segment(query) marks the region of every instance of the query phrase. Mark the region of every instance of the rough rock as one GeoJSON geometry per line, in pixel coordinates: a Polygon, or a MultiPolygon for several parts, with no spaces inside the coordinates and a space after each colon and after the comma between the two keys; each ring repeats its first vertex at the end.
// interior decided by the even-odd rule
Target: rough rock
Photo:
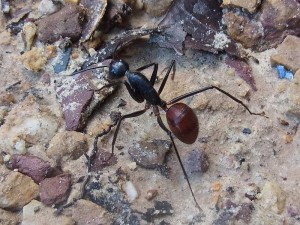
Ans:
{"type": "Polygon", "coordinates": [[[66,123],[66,130],[73,131],[80,131],[84,129],[86,125],[88,118],[91,114],[95,106],[96,106],[112,93],[115,87],[108,88],[104,88],[103,90],[94,92],[93,90],[102,88],[104,85],[108,84],[106,77],[106,72],[97,73],[98,70],[92,70],[94,71],[81,72],[78,76],[74,76],[68,77],[63,80],[61,85],[56,89],[57,93],[64,115],[66,123]]]}
{"type": "Polygon", "coordinates": [[[271,62],[274,66],[274,64],[279,64],[284,66],[295,73],[300,69],[300,39],[299,37],[288,35],[284,40],[277,48],[277,53],[272,55],[271,56],[271,62]]]}
{"type": "Polygon", "coordinates": [[[95,172],[100,171],[105,167],[109,166],[114,165],[117,163],[117,158],[116,156],[111,154],[111,152],[106,151],[102,149],[98,149],[97,154],[96,152],[95,158],[93,162],[91,167],[91,171],[95,172]]]}
{"type": "Polygon", "coordinates": [[[285,194],[282,189],[278,186],[278,184],[273,182],[267,181],[264,186],[261,193],[261,203],[264,208],[269,209],[278,214],[282,213],[285,208],[286,198],[285,194]]]}
{"type": "Polygon", "coordinates": [[[256,51],[263,51],[267,49],[275,47],[284,40],[287,35],[291,35],[300,36],[300,28],[298,24],[300,23],[300,13],[299,15],[300,5],[299,1],[293,0],[267,0],[262,2],[260,12],[254,17],[242,12],[234,11],[230,11],[224,14],[223,18],[226,25],[229,36],[240,43],[246,48],[251,48],[256,51]]]}
{"type": "Polygon", "coordinates": [[[71,180],[70,175],[66,174],[62,174],[55,177],[49,178],[44,179],[40,184],[40,194],[41,202],[45,204],[46,205],[51,205],[61,203],[67,200],[70,190],[71,184],[71,180]]]}
{"type": "Polygon", "coordinates": [[[22,62],[26,69],[31,70],[35,72],[38,72],[42,70],[47,62],[47,58],[43,48],[39,48],[35,47],[28,51],[24,53],[24,54],[20,56],[20,61],[22,62]]]}
{"type": "Polygon", "coordinates": [[[12,155],[11,161],[13,170],[14,169],[18,169],[18,171],[30,177],[37,183],[41,182],[46,177],[51,173],[53,169],[50,164],[50,163],[43,160],[38,157],[30,155],[22,155],[14,154],[16,155],[12,155]]]}
{"type": "Polygon", "coordinates": [[[185,169],[186,169],[187,173],[204,173],[208,170],[209,166],[209,163],[208,156],[205,151],[204,151],[200,149],[193,149],[193,150],[188,152],[185,156],[183,161],[185,169]]]}
{"type": "Polygon", "coordinates": [[[56,134],[51,140],[49,144],[49,146],[46,152],[48,156],[49,157],[55,160],[59,159],[63,159],[63,161],[66,161],[70,159],[72,160],[76,160],[77,159],[81,156],[88,151],[88,146],[87,139],[86,135],[75,131],[64,131],[56,134]]]}
{"type": "Polygon", "coordinates": [[[4,209],[19,209],[29,202],[34,199],[38,196],[39,189],[37,184],[35,184],[33,180],[29,177],[22,174],[18,172],[10,171],[3,167],[1,167],[0,170],[0,207],[4,209]]]}
{"type": "Polygon", "coordinates": [[[229,12],[225,13],[223,17],[225,23],[227,27],[227,31],[230,37],[234,39],[236,41],[240,43],[246,48],[254,48],[256,44],[260,41],[264,34],[263,29],[263,28],[260,22],[258,22],[240,14],[229,11],[229,12]]]}
{"type": "Polygon", "coordinates": [[[172,4],[173,0],[159,1],[161,0],[144,0],[144,7],[147,13],[152,16],[154,17],[158,17],[163,15],[168,9],[171,4],[172,4]]]}
{"type": "Polygon", "coordinates": [[[36,102],[36,98],[30,95],[29,97],[12,109],[8,114],[5,119],[5,123],[0,127],[0,148],[11,154],[16,153],[16,154],[25,153],[27,150],[27,143],[32,146],[38,144],[42,145],[48,143],[57,131],[59,124],[59,119],[53,114],[48,106],[41,105],[36,102]]]}
{"type": "Polygon", "coordinates": [[[166,154],[170,151],[172,145],[170,141],[162,140],[154,140],[150,142],[147,142],[143,141],[135,143],[132,147],[129,148],[128,152],[136,163],[141,166],[147,168],[152,169],[157,168],[163,165],[164,165],[165,161],[166,154]]]}
{"type": "Polygon", "coordinates": [[[3,225],[15,225],[19,224],[19,215],[17,213],[13,213],[2,209],[0,207],[0,224],[3,225]]]}
{"type": "Polygon", "coordinates": [[[95,30],[98,26],[105,13],[107,4],[107,0],[96,1],[88,0],[84,0],[79,3],[84,6],[86,13],[87,19],[87,23],[84,25],[82,33],[81,40],[79,41],[83,42],[87,41],[92,35],[95,30]]]}
{"type": "Polygon", "coordinates": [[[55,224],[60,225],[75,225],[75,221],[70,217],[63,215],[59,215],[58,217],[55,213],[55,209],[50,207],[47,207],[40,202],[35,200],[33,200],[28,204],[23,207],[23,214],[22,225],[42,225],[40,224],[47,225],[51,225],[55,224]]]}
{"type": "Polygon", "coordinates": [[[223,0],[223,6],[227,6],[240,7],[246,9],[248,12],[253,13],[256,11],[258,6],[260,5],[261,1],[262,0],[250,0],[246,1],[242,0],[223,0]]]}
{"type": "Polygon", "coordinates": [[[72,209],[72,217],[76,222],[77,225],[84,225],[88,224],[91,225],[108,224],[112,224],[112,218],[111,216],[105,209],[98,205],[90,201],[84,200],[85,199],[81,199],[77,201],[72,209]]]}
{"type": "Polygon", "coordinates": [[[79,39],[82,31],[82,25],[84,21],[84,11],[81,7],[74,4],[68,4],[57,12],[51,15],[47,16],[43,18],[37,22],[38,30],[38,39],[43,42],[52,43],[58,40],[62,37],[63,38],[67,37],[71,39],[71,41],[75,41],[79,39]]]}

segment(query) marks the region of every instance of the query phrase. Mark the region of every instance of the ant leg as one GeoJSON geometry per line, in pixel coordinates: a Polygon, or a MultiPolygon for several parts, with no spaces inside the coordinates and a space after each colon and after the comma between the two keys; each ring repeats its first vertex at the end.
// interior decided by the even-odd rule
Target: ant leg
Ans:
{"type": "Polygon", "coordinates": [[[172,68],[174,68],[175,62],[175,60],[172,60],[171,64],[164,78],[158,91],[158,94],[160,94],[163,90],[168,78],[172,68]]]}
{"type": "Polygon", "coordinates": [[[170,105],[175,103],[181,100],[186,98],[197,94],[211,89],[215,89],[229,97],[236,102],[240,104],[252,115],[258,115],[263,116],[267,118],[268,118],[265,114],[264,112],[259,113],[255,113],[250,110],[242,101],[233,96],[227,92],[218,87],[214,86],[210,86],[197,90],[193,91],[177,97],[168,102],[167,101],[167,105],[170,105]]]}
{"type": "Polygon", "coordinates": [[[135,70],[137,71],[141,71],[145,69],[151,67],[149,66],[154,66],[150,81],[150,82],[153,87],[157,76],[158,66],[158,64],[156,63],[150,63],[150,64],[143,66],[135,70]]]}
{"type": "Polygon", "coordinates": [[[114,147],[117,137],[121,123],[124,119],[128,118],[137,117],[141,115],[147,111],[150,108],[146,105],[145,109],[141,110],[125,115],[121,117],[120,118],[117,123],[117,125],[114,135],[112,143],[112,150],[111,155],[115,154],[114,153],[114,147]]]}
{"type": "Polygon", "coordinates": [[[171,131],[168,130],[164,124],[159,113],[157,107],[155,110],[155,113],[157,117],[157,121],[159,125],[167,134],[170,138],[172,142],[177,157],[181,167],[184,174],[185,179],[186,179],[191,193],[194,200],[196,204],[196,206],[201,212],[202,210],[199,205],[196,199],[193,191],[187,174],[185,169],[178,151],[173,138],[172,135],[171,131]]]}

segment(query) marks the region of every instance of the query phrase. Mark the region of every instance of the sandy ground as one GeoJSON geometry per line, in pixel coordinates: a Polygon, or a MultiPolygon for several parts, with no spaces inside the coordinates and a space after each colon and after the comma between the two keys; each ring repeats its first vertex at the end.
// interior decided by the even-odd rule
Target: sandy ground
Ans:
{"type": "MultiPolygon", "coordinates": [[[[286,134],[298,123],[291,117],[287,117],[287,112],[295,107],[291,101],[294,81],[280,80],[275,69],[270,66],[270,55],[276,50],[272,49],[262,53],[253,53],[260,63],[251,62],[258,91],[252,91],[250,87],[229,68],[225,64],[224,59],[225,55],[217,55],[189,50],[184,56],[177,55],[173,50],[165,49],[141,41],[124,51],[123,56],[132,69],[137,68],[150,62],[159,62],[160,79],[172,60],[176,60],[176,72],[174,80],[169,80],[162,94],[162,99],[169,100],[178,95],[212,84],[216,85],[242,100],[255,112],[264,111],[269,118],[258,116],[252,116],[241,106],[224,95],[212,90],[199,95],[188,98],[184,102],[194,108],[200,124],[199,140],[190,146],[175,139],[176,144],[182,156],[195,149],[202,149],[209,155],[210,168],[206,173],[190,175],[190,181],[196,197],[205,216],[201,218],[202,222],[195,222],[195,217],[199,214],[185,180],[179,164],[173,151],[168,157],[167,164],[171,169],[170,179],[166,179],[158,171],[145,169],[138,166],[136,170],[130,171],[130,178],[141,196],[133,202],[132,208],[142,211],[153,206],[153,202],[145,200],[146,190],[157,189],[159,193],[156,200],[168,200],[174,208],[174,215],[155,220],[154,224],[158,224],[162,219],[171,224],[211,224],[219,217],[217,208],[228,199],[238,204],[251,201],[244,196],[252,182],[262,190],[266,182],[270,181],[279,186],[286,199],[282,213],[278,213],[272,209],[273,203],[263,198],[252,201],[254,208],[250,224],[300,224],[298,220],[289,216],[287,209],[290,205],[300,210],[300,194],[299,189],[300,171],[299,132],[293,135],[293,140],[287,144],[286,134]],[[245,127],[251,129],[251,134],[247,135],[242,132],[245,127]],[[234,187],[234,193],[230,194],[225,190],[229,187],[234,187]],[[289,125],[285,126],[280,124],[280,119],[288,121],[289,125]],[[249,101],[244,98],[248,90],[250,94],[249,101]],[[200,142],[201,138],[205,138],[207,143],[200,142]]],[[[139,141],[158,139],[168,139],[167,135],[160,129],[153,114],[149,111],[142,116],[124,121],[116,145],[124,147],[121,151],[126,153],[119,156],[120,150],[115,150],[118,157],[118,165],[104,169],[104,175],[109,174],[117,168],[123,165],[127,165],[132,161],[127,151],[134,142],[139,141]]],[[[5,92],[6,87],[20,80],[31,87],[35,87],[40,79],[40,75],[25,70],[17,58],[20,52],[18,45],[19,41],[14,36],[6,43],[2,44],[0,53],[1,61],[0,73],[1,93],[5,92]]],[[[144,108],[144,104],[138,104],[131,99],[125,87],[121,87],[96,110],[89,122],[86,131],[87,135],[96,126],[106,120],[110,112],[114,110],[119,110],[124,114],[144,108]],[[127,102],[126,107],[116,108],[121,98],[127,102]]],[[[101,140],[99,146],[109,150],[114,132],[110,134],[101,140]]],[[[56,102],[53,86],[51,86],[47,102],[56,102]]],[[[241,220],[222,224],[245,224],[241,220]]],[[[59,113],[59,104],[53,105],[53,111],[59,113]]],[[[150,78],[151,70],[145,70],[145,75],[150,78]]],[[[271,196],[277,195],[271,191],[271,196]]],[[[63,123],[60,129],[64,129],[63,123]]]]}

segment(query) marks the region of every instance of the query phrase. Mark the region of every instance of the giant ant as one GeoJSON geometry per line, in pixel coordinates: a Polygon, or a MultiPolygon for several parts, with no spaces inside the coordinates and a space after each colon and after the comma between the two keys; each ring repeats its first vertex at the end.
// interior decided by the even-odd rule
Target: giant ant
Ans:
{"type": "Polygon", "coordinates": [[[157,92],[154,88],[154,84],[157,78],[158,68],[158,63],[151,63],[141,67],[134,71],[129,70],[129,64],[123,60],[112,60],[109,66],[104,66],[89,68],[76,72],[76,73],[103,67],[109,67],[109,73],[108,78],[114,82],[106,85],[99,90],[124,83],[130,95],[136,102],[141,103],[147,100],[144,109],[127,114],[122,116],[118,119],[112,143],[112,156],[114,152],[114,148],[119,131],[121,123],[124,119],[140,116],[152,107],[154,115],[157,117],[157,121],[159,125],[167,134],[171,140],[177,157],[192,195],[197,207],[201,209],[196,199],[186,172],[174,141],[173,134],[181,141],[187,144],[191,144],[195,142],[199,131],[199,125],[197,117],[195,113],[188,105],[178,102],[186,98],[211,89],[215,89],[224,94],[236,102],[240,104],[252,115],[256,115],[265,116],[264,112],[260,113],[254,113],[240,100],[220,88],[216,86],[210,86],[189,92],[179,96],[169,101],[165,101],[160,98],[160,95],[164,88],[170,73],[176,62],[173,60],[166,73],[157,92]],[[150,67],[153,66],[153,72],[149,81],[140,71],[150,67]],[[159,108],[160,108],[166,112],[166,117],[169,128],[169,130],[163,122],[160,115],[159,108]]]}

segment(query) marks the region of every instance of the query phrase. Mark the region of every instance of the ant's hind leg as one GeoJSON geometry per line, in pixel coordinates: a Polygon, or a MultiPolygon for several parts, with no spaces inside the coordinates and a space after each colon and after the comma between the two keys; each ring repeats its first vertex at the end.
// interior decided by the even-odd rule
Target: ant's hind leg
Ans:
{"type": "Polygon", "coordinates": [[[191,193],[194,200],[196,204],[196,206],[201,212],[202,210],[199,205],[196,199],[193,191],[187,174],[183,164],[180,156],[174,141],[171,131],[168,130],[164,124],[159,114],[160,113],[155,113],[157,117],[157,121],[159,125],[167,134],[170,138],[172,142],[172,144],[175,150],[176,155],[181,167],[184,174],[185,179],[186,179],[191,193]]]}

